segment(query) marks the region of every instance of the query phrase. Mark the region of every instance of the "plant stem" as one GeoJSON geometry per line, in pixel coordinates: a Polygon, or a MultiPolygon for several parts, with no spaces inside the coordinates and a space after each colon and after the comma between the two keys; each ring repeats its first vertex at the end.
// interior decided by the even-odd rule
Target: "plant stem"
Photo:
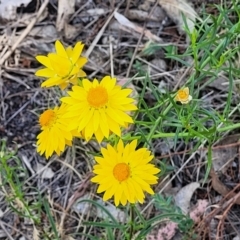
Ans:
{"type": "MultiPolygon", "coordinates": [[[[168,138],[175,137],[176,135],[176,133],[166,133],[160,132],[151,136],[152,139],[161,138],[168,138]]],[[[240,128],[240,123],[236,123],[236,124],[231,125],[219,128],[216,129],[216,131],[220,133],[223,132],[232,130],[238,128],[240,128]]],[[[185,137],[189,136],[189,132],[185,132],[181,133],[178,133],[178,137],[185,137]]]]}
{"type": "MultiPolygon", "coordinates": [[[[152,139],[154,135],[153,134],[155,131],[157,127],[160,123],[162,121],[162,117],[160,116],[156,121],[154,125],[151,129],[151,130],[146,139],[147,139],[147,140],[144,145],[148,145],[146,144],[152,139]]],[[[168,107],[167,107],[163,113],[163,115],[166,115],[171,108],[172,106],[171,102],[168,107]]]]}
{"type": "Polygon", "coordinates": [[[134,225],[133,227],[134,221],[134,205],[132,204],[130,204],[130,225],[129,236],[129,240],[131,240],[133,235],[134,229],[134,225]]]}

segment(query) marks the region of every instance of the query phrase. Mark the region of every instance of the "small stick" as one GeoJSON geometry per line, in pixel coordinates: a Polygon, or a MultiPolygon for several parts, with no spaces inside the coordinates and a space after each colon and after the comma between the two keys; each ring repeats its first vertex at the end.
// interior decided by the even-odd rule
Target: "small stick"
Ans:
{"type": "Polygon", "coordinates": [[[116,8],[109,17],[97,35],[92,43],[88,49],[85,54],[85,58],[86,57],[88,58],[96,45],[99,40],[104,32],[109,23],[113,17],[115,13],[124,1],[122,1],[116,8]]]}
{"type": "Polygon", "coordinates": [[[45,0],[39,10],[36,16],[37,17],[33,19],[27,27],[22,33],[18,39],[15,43],[11,48],[12,49],[8,50],[0,60],[0,66],[7,60],[16,49],[18,46],[22,41],[28,34],[34,26],[37,21],[42,14],[45,9],[47,6],[49,2],[49,0],[45,0]]]}

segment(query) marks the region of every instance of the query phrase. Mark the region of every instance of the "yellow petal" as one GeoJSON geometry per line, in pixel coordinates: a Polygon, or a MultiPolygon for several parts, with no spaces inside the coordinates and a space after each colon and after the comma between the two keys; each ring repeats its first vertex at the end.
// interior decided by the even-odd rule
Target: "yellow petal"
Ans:
{"type": "Polygon", "coordinates": [[[37,76],[44,77],[53,77],[55,74],[53,70],[52,72],[52,70],[48,68],[43,68],[45,69],[40,69],[36,71],[35,75],[37,76]]]}
{"type": "Polygon", "coordinates": [[[92,83],[87,79],[83,79],[82,82],[83,87],[85,91],[90,91],[88,90],[92,87],[92,83]]]}
{"type": "Polygon", "coordinates": [[[55,43],[55,47],[57,54],[58,55],[64,57],[64,58],[68,58],[68,56],[64,47],[60,41],[58,39],[55,43]]]}
{"type": "Polygon", "coordinates": [[[113,89],[116,84],[116,78],[112,78],[109,76],[105,76],[101,81],[100,85],[105,87],[108,91],[110,93],[112,89],[113,89]]]}
{"type": "Polygon", "coordinates": [[[77,42],[73,49],[71,58],[73,63],[74,64],[75,64],[79,58],[82,52],[84,45],[80,43],[82,42],[77,42]]]}
{"type": "Polygon", "coordinates": [[[75,64],[80,68],[82,68],[88,61],[89,60],[85,57],[79,57],[79,58],[75,64]]]}
{"type": "Polygon", "coordinates": [[[41,84],[41,87],[50,87],[56,85],[58,85],[62,83],[62,79],[59,77],[53,77],[51,78],[50,78],[45,81],[41,84]]]}
{"type": "Polygon", "coordinates": [[[52,69],[51,63],[49,58],[45,56],[39,55],[37,56],[36,57],[36,58],[41,64],[50,69],[52,69]]]}

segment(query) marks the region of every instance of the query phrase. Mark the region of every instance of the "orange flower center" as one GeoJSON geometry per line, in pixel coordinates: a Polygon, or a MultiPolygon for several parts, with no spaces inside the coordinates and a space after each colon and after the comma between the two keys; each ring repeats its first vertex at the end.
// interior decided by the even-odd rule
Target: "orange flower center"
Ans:
{"type": "Polygon", "coordinates": [[[125,163],[119,163],[114,167],[113,172],[113,174],[116,179],[120,182],[124,181],[124,180],[128,179],[128,178],[130,175],[130,170],[129,165],[128,165],[125,163]]]}
{"type": "Polygon", "coordinates": [[[183,100],[188,98],[188,93],[187,95],[186,91],[183,90],[179,90],[178,95],[179,99],[182,99],[183,100]]]}
{"type": "Polygon", "coordinates": [[[88,93],[87,98],[87,100],[91,107],[98,108],[100,108],[106,105],[108,101],[108,95],[107,91],[104,87],[100,86],[96,86],[98,87],[91,88],[88,93]]]}
{"type": "Polygon", "coordinates": [[[56,122],[57,116],[55,112],[53,111],[55,110],[49,109],[45,111],[40,115],[39,122],[42,127],[50,127],[56,122]]]}

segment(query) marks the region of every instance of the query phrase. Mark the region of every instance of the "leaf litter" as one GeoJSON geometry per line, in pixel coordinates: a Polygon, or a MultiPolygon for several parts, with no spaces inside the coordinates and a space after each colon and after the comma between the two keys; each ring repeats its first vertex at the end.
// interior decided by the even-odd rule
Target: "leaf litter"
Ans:
{"type": "MultiPolygon", "coordinates": [[[[78,239],[75,234],[79,231],[79,215],[86,221],[90,220],[106,219],[105,215],[90,206],[78,204],[79,199],[92,199],[94,195],[92,187],[84,182],[91,167],[90,157],[86,152],[97,151],[94,145],[76,142],[76,151],[69,150],[61,157],[47,162],[35,152],[35,138],[39,131],[37,119],[42,110],[48,106],[58,104],[55,96],[61,94],[56,90],[39,89],[40,81],[33,74],[39,66],[35,59],[35,55],[53,51],[53,44],[56,39],[63,39],[66,46],[79,41],[86,43],[85,53],[89,54],[90,60],[86,69],[92,78],[112,73],[127,82],[127,69],[131,60],[128,52],[134,52],[137,48],[135,59],[142,59],[154,68],[163,68],[163,74],[155,77],[158,71],[150,71],[150,76],[153,84],[173,89],[177,84],[168,78],[170,74],[174,80],[178,79],[178,74],[186,70],[172,64],[161,54],[161,50],[156,51],[153,60],[141,55],[142,49],[150,42],[163,43],[186,44],[183,36],[185,31],[181,15],[185,14],[190,31],[194,23],[199,18],[197,13],[201,6],[197,1],[187,2],[182,0],[168,1],[159,0],[152,14],[149,14],[154,7],[154,1],[143,1],[139,4],[129,1],[128,12],[126,3],[115,1],[115,5],[109,1],[48,1],[47,6],[28,32],[24,32],[33,18],[35,19],[40,7],[35,0],[17,1],[1,1],[0,7],[1,25],[0,43],[1,59],[5,59],[1,69],[0,92],[0,137],[6,139],[10,150],[17,150],[22,166],[27,169],[23,187],[28,201],[33,202],[38,200],[37,188],[49,201],[49,209],[45,205],[45,210],[40,217],[42,224],[31,222],[27,224],[13,211],[4,211],[8,208],[6,200],[1,203],[1,223],[4,227],[0,234],[0,239],[5,239],[8,233],[14,239],[20,238],[31,239],[41,239],[44,234],[52,231],[46,211],[51,212],[65,239],[78,239]],[[114,62],[113,69],[110,68],[110,41],[114,44],[112,58],[114,62]],[[176,25],[172,28],[169,27],[172,21],[176,25]],[[144,30],[142,23],[146,23],[147,29],[144,30]],[[82,188],[78,196],[79,184],[82,188]],[[11,10],[6,13],[6,7],[11,10]],[[142,40],[138,42],[143,32],[142,40]],[[16,46],[13,51],[10,46],[16,46]],[[171,31],[170,35],[164,34],[171,31]],[[113,40],[109,41],[109,35],[113,40]]],[[[239,199],[235,197],[238,190],[237,179],[232,179],[232,175],[239,165],[239,151],[237,143],[233,148],[223,141],[220,151],[217,147],[214,151],[214,163],[209,184],[206,188],[199,188],[198,175],[204,171],[201,164],[205,159],[206,150],[199,151],[181,171],[169,185],[170,176],[166,182],[169,186],[169,193],[176,185],[180,191],[172,191],[173,195],[177,200],[177,205],[194,217],[198,216],[196,223],[200,230],[203,225],[203,216],[211,220],[211,224],[218,224],[218,219],[209,218],[215,213],[206,209],[209,204],[215,204],[226,209],[224,201],[233,207],[229,213],[237,216],[239,212],[239,199]]],[[[152,143],[158,159],[166,158],[176,168],[180,168],[189,156],[188,150],[195,144],[184,145],[181,141],[177,147],[170,138],[170,144],[165,144],[158,140],[152,143]]],[[[115,214],[115,218],[122,222],[125,217],[123,212],[108,203],[106,207],[115,214]]],[[[141,88],[141,78],[134,83],[133,88],[137,91],[141,88]]],[[[133,66],[130,70],[130,76],[134,76],[137,71],[133,66]]],[[[213,104],[214,99],[208,98],[208,104],[213,104]]],[[[213,90],[216,94],[219,90],[213,85],[213,90]]],[[[177,230],[177,226],[170,225],[171,229],[177,230]]],[[[156,214],[148,208],[149,214],[156,214]]],[[[88,229],[90,234],[95,229],[88,229]]],[[[105,207],[106,203],[98,202],[105,207]]],[[[229,215],[232,220],[237,218],[229,215]]],[[[159,227],[159,232],[165,230],[159,227]]],[[[17,200],[17,204],[23,204],[17,200]]],[[[232,143],[236,143],[236,138],[232,143]]]]}

